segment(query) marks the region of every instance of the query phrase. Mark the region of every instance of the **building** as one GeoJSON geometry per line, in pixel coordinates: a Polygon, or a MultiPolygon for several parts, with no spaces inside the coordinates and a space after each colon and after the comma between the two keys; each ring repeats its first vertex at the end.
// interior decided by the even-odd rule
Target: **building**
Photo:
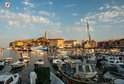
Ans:
{"type": "Polygon", "coordinates": [[[80,42],[76,40],[68,40],[64,41],[64,47],[69,48],[76,47],[80,47],[80,42]]]}
{"type": "Polygon", "coordinates": [[[55,39],[48,39],[49,43],[50,48],[51,47],[62,48],[64,47],[64,39],[62,38],[57,38],[55,39]]]}
{"type": "Polygon", "coordinates": [[[124,39],[119,39],[117,40],[111,40],[98,42],[97,45],[99,48],[112,48],[119,47],[117,48],[121,47],[124,47],[124,39]]]}
{"type": "Polygon", "coordinates": [[[120,47],[124,47],[124,39],[120,39],[119,41],[119,45],[120,47]]]}
{"type": "Polygon", "coordinates": [[[90,44],[89,40],[87,40],[82,43],[84,49],[95,48],[97,47],[97,45],[96,41],[92,40],[90,44]]]}

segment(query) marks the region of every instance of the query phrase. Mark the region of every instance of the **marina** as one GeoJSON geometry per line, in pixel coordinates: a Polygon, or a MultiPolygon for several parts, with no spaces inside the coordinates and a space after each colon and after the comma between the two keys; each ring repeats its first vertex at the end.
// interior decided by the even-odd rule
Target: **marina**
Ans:
{"type": "MultiPolygon", "coordinates": [[[[8,64],[5,64],[4,68],[0,70],[0,74],[7,73],[19,73],[20,77],[21,75],[21,81],[22,79],[21,84],[30,84],[30,82],[29,73],[34,70],[34,65],[37,60],[41,59],[45,59],[45,56],[47,55],[40,55],[38,52],[37,54],[35,53],[28,52],[29,57],[31,58],[29,63],[26,63],[25,66],[13,71],[11,66],[11,62],[10,64],[6,63],[8,64]]],[[[3,53],[5,54],[2,56],[7,57],[12,56],[13,60],[13,62],[19,61],[17,60],[20,58],[20,54],[18,53],[22,53],[20,51],[10,50],[5,50],[3,53]]],[[[46,65],[47,67],[47,64],[46,65]]]]}
{"type": "Polygon", "coordinates": [[[122,0],[20,0],[22,1],[14,0],[0,0],[0,84],[124,84],[124,27],[124,1],[122,0]]]}

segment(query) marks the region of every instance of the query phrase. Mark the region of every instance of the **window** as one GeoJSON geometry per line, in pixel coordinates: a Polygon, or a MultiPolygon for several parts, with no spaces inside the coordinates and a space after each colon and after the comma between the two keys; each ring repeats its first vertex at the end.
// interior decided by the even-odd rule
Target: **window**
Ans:
{"type": "Polygon", "coordinates": [[[83,69],[82,65],[79,65],[79,71],[84,72],[83,69]]]}
{"type": "Polygon", "coordinates": [[[9,78],[6,82],[6,84],[10,84],[13,80],[12,76],[11,78],[9,78]]]}
{"type": "Polygon", "coordinates": [[[95,65],[91,65],[92,71],[93,72],[97,71],[96,70],[95,65]]]}
{"type": "Polygon", "coordinates": [[[85,69],[86,73],[90,72],[90,67],[87,65],[86,64],[85,69]]]}

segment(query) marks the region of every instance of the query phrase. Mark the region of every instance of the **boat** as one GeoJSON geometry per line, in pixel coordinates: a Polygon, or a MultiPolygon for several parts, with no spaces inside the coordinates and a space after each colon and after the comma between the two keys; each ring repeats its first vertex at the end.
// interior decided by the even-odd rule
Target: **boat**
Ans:
{"type": "Polygon", "coordinates": [[[4,62],[7,63],[12,63],[13,59],[12,57],[6,57],[5,59],[4,57],[4,62]]]}
{"type": "Polygon", "coordinates": [[[24,62],[27,63],[30,61],[30,56],[29,58],[28,53],[23,53],[22,56],[24,62]]]}
{"type": "Polygon", "coordinates": [[[5,64],[6,63],[2,60],[0,60],[0,69],[4,68],[5,64]]]}
{"type": "Polygon", "coordinates": [[[35,65],[34,71],[30,73],[30,84],[64,84],[63,81],[58,78],[54,73],[50,72],[50,68],[44,65],[44,62],[41,60],[37,61],[34,65],[35,65]]]}
{"type": "Polygon", "coordinates": [[[21,84],[21,79],[18,73],[14,74],[0,74],[0,84],[21,84]]]}
{"type": "Polygon", "coordinates": [[[19,59],[19,61],[12,63],[11,66],[13,70],[21,68],[25,66],[25,61],[24,63],[23,59],[19,59]]]}
{"type": "Polygon", "coordinates": [[[3,59],[3,49],[0,49],[0,69],[4,68],[5,64],[4,60],[3,59]]]}

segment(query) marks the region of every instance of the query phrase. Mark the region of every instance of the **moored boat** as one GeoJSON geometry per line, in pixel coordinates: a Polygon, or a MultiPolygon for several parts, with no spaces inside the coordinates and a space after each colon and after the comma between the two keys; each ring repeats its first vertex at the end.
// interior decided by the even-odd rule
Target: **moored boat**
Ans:
{"type": "Polygon", "coordinates": [[[19,61],[12,63],[11,66],[13,70],[21,68],[25,66],[25,62],[23,60],[19,60],[19,61]]]}
{"type": "Polygon", "coordinates": [[[11,63],[13,60],[13,58],[11,57],[6,57],[8,58],[4,58],[4,62],[7,63],[11,63]]]}
{"type": "Polygon", "coordinates": [[[19,75],[20,74],[15,73],[17,74],[1,74],[0,77],[0,84],[21,84],[21,79],[19,75]]]}

